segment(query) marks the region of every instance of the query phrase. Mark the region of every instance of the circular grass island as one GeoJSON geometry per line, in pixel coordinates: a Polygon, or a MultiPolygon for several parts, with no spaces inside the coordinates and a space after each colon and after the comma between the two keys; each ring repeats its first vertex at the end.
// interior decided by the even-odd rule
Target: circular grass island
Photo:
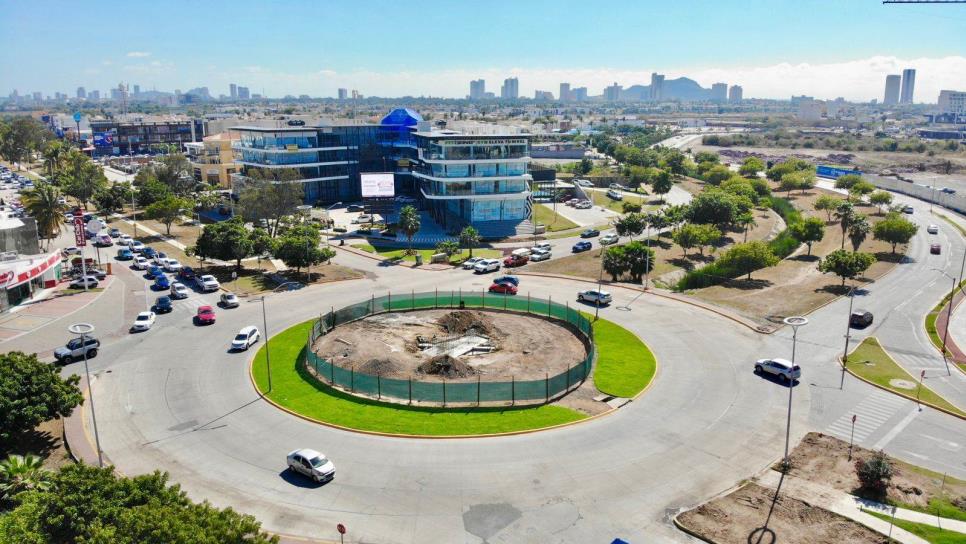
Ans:
{"type": "Polygon", "coordinates": [[[611,411],[601,397],[635,398],[648,386],[656,373],[656,360],[646,345],[631,332],[603,318],[597,321],[576,309],[548,300],[481,294],[431,292],[373,298],[286,329],[262,345],[251,362],[251,380],[262,396],[283,410],[313,422],[360,432],[410,437],[461,437],[520,433],[575,423],[611,411]],[[270,381],[265,349],[270,349],[271,377],[270,381]]]}

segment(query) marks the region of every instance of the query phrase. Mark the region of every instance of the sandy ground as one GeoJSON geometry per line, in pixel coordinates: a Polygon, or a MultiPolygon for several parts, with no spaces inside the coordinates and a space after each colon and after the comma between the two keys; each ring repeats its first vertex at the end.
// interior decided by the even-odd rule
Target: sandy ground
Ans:
{"type": "MultiPolygon", "coordinates": [[[[313,351],[345,368],[354,367],[357,371],[380,374],[385,377],[407,378],[417,374],[417,367],[433,359],[433,355],[420,351],[416,345],[417,336],[427,339],[452,337],[436,322],[454,310],[429,310],[423,311],[382,314],[341,326],[316,341],[313,351]]],[[[482,380],[508,380],[512,377],[517,380],[542,379],[548,374],[554,375],[577,363],[586,356],[585,347],[575,334],[560,325],[540,318],[496,312],[459,311],[455,313],[471,313],[481,316],[489,331],[482,331],[497,348],[494,352],[457,357],[472,368],[470,375],[461,377],[468,381],[476,381],[478,374],[482,380]]],[[[432,376],[420,373],[420,380],[432,379],[432,376]]]]}
{"type": "Polygon", "coordinates": [[[775,492],[754,484],[749,484],[725,496],[715,499],[678,517],[679,521],[691,530],[718,544],[776,543],[791,544],[837,544],[846,542],[857,544],[885,543],[889,539],[861,525],[831,512],[781,494],[776,497],[775,492]]]}
{"type": "Polygon", "coordinates": [[[22,440],[18,443],[5,450],[0,450],[0,457],[5,458],[10,454],[26,455],[31,454],[44,458],[44,467],[54,471],[64,465],[74,463],[64,441],[64,425],[62,419],[54,419],[40,424],[32,432],[25,434],[22,440]]]}
{"type": "Polygon", "coordinates": [[[697,143],[691,148],[694,153],[705,151],[717,153],[724,150],[731,150],[751,152],[765,156],[772,160],[778,160],[782,157],[795,156],[807,156],[816,158],[823,162],[837,162],[824,160],[830,155],[842,155],[849,154],[853,155],[852,163],[867,171],[879,172],[886,169],[897,171],[903,171],[918,168],[920,164],[924,164],[930,170],[937,170],[939,164],[948,159],[959,169],[966,168],[966,157],[961,153],[944,153],[931,157],[923,153],[860,151],[847,151],[823,149],[791,148],[745,147],[740,146],[730,147],[707,146],[697,143]]]}

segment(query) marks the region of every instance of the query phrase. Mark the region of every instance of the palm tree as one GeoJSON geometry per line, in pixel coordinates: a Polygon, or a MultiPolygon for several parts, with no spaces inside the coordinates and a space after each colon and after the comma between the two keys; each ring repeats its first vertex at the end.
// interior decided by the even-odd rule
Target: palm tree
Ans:
{"type": "Polygon", "coordinates": [[[857,215],[852,221],[848,230],[848,236],[852,245],[854,252],[857,252],[862,243],[863,243],[872,229],[872,228],[865,215],[857,215]]]}
{"type": "Polygon", "coordinates": [[[55,238],[60,232],[67,205],[60,201],[61,195],[60,190],[52,184],[40,182],[35,188],[23,192],[22,199],[24,207],[37,223],[38,236],[47,240],[48,248],[51,239],[55,238]]]}
{"type": "Polygon", "coordinates": [[[844,249],[844,245],[848,229],[855,217],[856,216],[853,204],[847,201],[843,201],[838,207],[834,213],[834,217],[839,221],[842,231],[842,238],[841,249],[844,249]]]}
{"type": "Polygon", "coordinates": [[[754,217],[753,213],[747,212],[738,216],[735,221],[737,225],[743,228],[744,234],[744,242],[747,242],[747,237],[749,229],[757,226],[758,225],[754,217]]]}
{"type": "Polygon", "coordinates": [[[6,459],[0,462],[0,497],[9,500],[23,492],[33,490],[48,490],[52,484],[51,480],[52,472],[44,467],[41,457],[29,454],[25,456],[17,455],[11,455],[6,459]]]}
{"type": "Polygon", "coordinates": [[[398,225],[399,229],[406,235],[408,243],[407,255],[413,254],[412,245],[412,238],[420,230],[420,217],[418,211],[412,206],[406,205],[400,211],[398,225]]]}
{"type": "Polygon", "coordinates": [[[480,240],[479,232],[472,226],[467,226],[460,232],[459,239],[460,246],[468,247],[469,251],[469,257],[473,258],[473,250],[480,240]]]}
{"type": "Polygon", "coordinates": [[[51,177],[64,166],[66,159],[71,148],[58,140],[49,143],[43,154],[44,158],[43,164],[47,176],[51,177]]]}

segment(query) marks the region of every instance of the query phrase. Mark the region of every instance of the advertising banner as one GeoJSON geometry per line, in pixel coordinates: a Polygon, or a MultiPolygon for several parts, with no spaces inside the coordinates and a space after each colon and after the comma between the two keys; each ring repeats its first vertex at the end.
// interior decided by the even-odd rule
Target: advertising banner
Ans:
{"type": "Polygon", "coordinates": [[[394,173],[363,173],[361,176],[361,189],[363,198],[390,198],[394,196],[394,173]]]}

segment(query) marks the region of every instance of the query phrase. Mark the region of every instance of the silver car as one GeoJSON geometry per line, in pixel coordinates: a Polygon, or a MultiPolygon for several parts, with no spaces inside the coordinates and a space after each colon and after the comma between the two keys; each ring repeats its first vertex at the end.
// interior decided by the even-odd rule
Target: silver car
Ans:
{"type": "Polygon", "coordinates": [[[608,304],[612,302],[612,296],[609,292],[592,289],[592,290],[579,291],[577,297],[578,301],[604,305],[608,304]]]}
{"type": "Polygon", "coordinates": [[[287,464],[289,470],[302,474],[310,478],[319,483],[331,481],[335,475],[335,465],[321,453],[317,451],[303,448],[290,452],[287,456],[287,464]]]}
{"type": "Polygon", "coordinates": [[[776,376],[783,382],[788,383],[799,379],[801,375],[801,368],[797,365],[793,365],[789,360],[778,358],[772,359],[763,359],[757,360],[754,366],[754,371],[756,374],[763,375],[767,374],[776,376]]]}

